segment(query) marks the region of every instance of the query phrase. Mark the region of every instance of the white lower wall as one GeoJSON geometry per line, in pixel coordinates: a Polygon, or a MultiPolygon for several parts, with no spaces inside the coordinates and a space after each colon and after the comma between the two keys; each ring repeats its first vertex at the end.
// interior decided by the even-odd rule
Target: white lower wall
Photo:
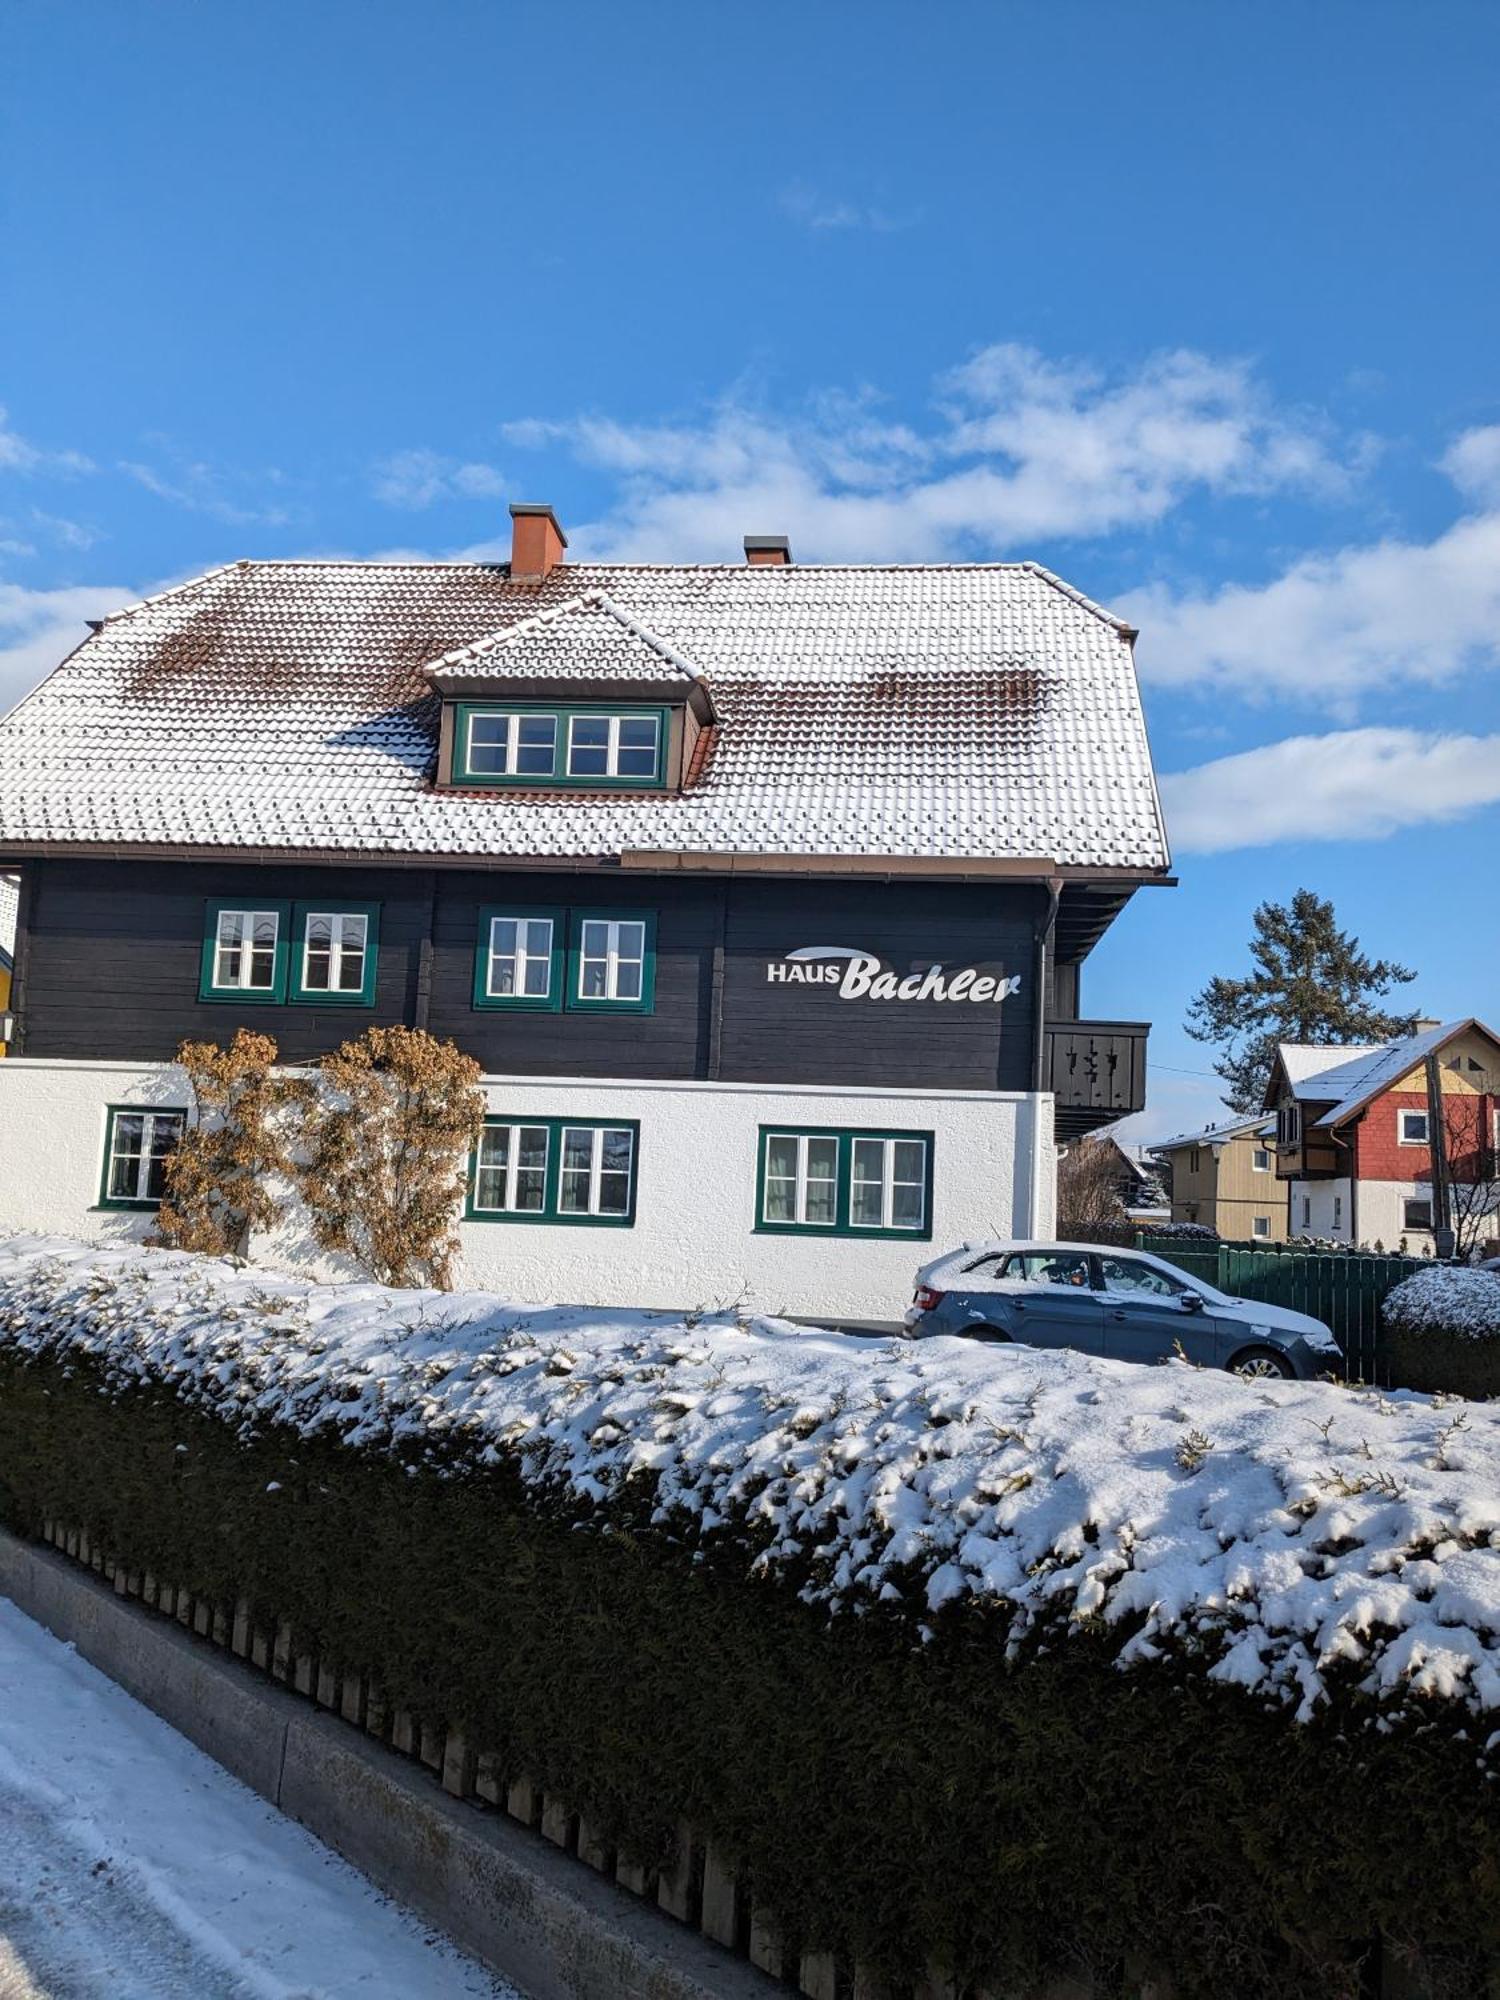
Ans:
{"type": "MultiPolygon", "coordinates": [[[[629,1228],[465,1221],[461,1282],[531,1301],[686,1307],[744,1298],[759,1309],[894,1321],[910,1301],[914,1270],[930,1257],[970,1236],[1050,1237],[1056,1221],[1052,1099],[1047,1095],[527,1078],[485,1079],[491,1110],[513,1116],[638,1119],[641,1133],[635,1223],[629,1228]],[[766,1123],[933,1131],[933,1229],[930,1241],[757,1235],[754,1226],[758,1128],[766,1123]]],[[[90,1063],[20,1058],[0,1063],[0,1235],[29,1230],[122,1241],[145,1235],[151,1217],[98,1208],[108,1105],[186,1105],[184,1081],[175,1066],[90,1063]]],[[[317,1267],[291,1214],[286,1230],[255,1244],[257,1260],[317,1267]]]]}

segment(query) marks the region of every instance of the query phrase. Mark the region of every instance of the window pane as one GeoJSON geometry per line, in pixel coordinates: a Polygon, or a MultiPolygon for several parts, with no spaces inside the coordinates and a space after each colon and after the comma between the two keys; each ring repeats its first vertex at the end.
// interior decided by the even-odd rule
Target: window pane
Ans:
{"type": "Polygon", "coordinates": [[[550,991],[551,978],[552,922],[548,919],[532,919],[521,925],[520,932],[524,961],[519,990],[529,998],[546,998],[550,991]]]}
{"type": "Polygon", "coordinates": [[[607,774],[609,725],[607,718],[587,718],[575,717],[571,723],[568,768],[571,776],[602,775],[607,774]]]}
{"type": "Polygon", "coordinates": [[[276,912],[255,912],[252,918],[252,944],[250,969],[247,985],[255,989],[269,989],[274,985],[275,953],[279,924],[276,912]]]}
{"type": "Polygon", "coordinates": [[[514,919],[502,918],[491,920],[490,955],[487,991],[493,998],[513,995],[516,991],[516,984],[519,926],[514,919]]]}
{"type": "Polygon", "coordinates": [[[469,768],[478,774],[497,775],[508,773],[511,717],[502,715],[477,715],[469,719],[469,768]]]}
{"type": "Polygon", "coordinates": [[[589,1128],[565,1128],[563,1136],[563,1165],[565,1170],[581,1169],[588,1170],[592,1163],[595,1133],[589,1128]]]}
{"type": "Polygon", "coordinates": [[[623,960],[616,965],[615,989],[611,997],[623,1000],[639,1000],[642,992],[642,968],[639,962],[623,960]]]}
{"type": "Polygon", "coordinates": [[[809,1224],[828,1226],[836,1221],[837,1193],[838,1141],[832,1137],[812,1137],[806,1141],[806,1167],[804,1219],[809,1224]]]}
{"type": "Polygon", "coordinates": [[[880,1182],[855,1181],[852,1188],[851,1201],[851,1222],[857,1226],[870,1227],[880,1227],[883,1222],[883,1191],[880,1182]]]}
{"type": "Polygon", "coordinates": [[[899,1140],[894,1143],[893,1178],[898,1183],[924,1183],[925,1177],[926,1145],[921,1141],[899,1140]]]}
{"type": "Polygon", "coordinates": [[[240,976],[241,945],[243,933],[243,920],[237,912],[221,912],[218,919],[215,983],[221,986],[238,985],[240,976]]]}
{"type": "Polygon", "coordinates": [[[620,1216],[628,1213],[634,1138],[633,1132],[623,1128],[608,1128],[601,1133],[601,1169],[599,1183],[598,1213],[620,1216]]]}
{"type": "Polygon", "coordinates": [[[518,1140],[515,1207],[518,1211],[539,1212],[544,1205],[548,1135],[546,1127],[521,1127],[518,1140]]]}
{"type": "Polygon", "coordinates": [[[796,1184],[794,1178],[784,1178],[767,1174],[764,1203],[764,1216],[767,1221],[789,1223],[795,1221],[795,1196],[796,1184]]]}
{"type": "Polygon", "coordinates": [[[853,1174],[856,1181],[862,1180],[880,1182],[883,1177],[886,1148],[885,1141],[868,1138],[856,1138],[853,1143],[853,1174]]]}
{"type": "Polygon", "coordinates": [[[907,1229],[920,1229],[924,1224],[925,1187],[899,1182],[894,1185],[892,1193],[892,1226],[907,1229]]]}
{"type": "Polygon", "coordinates": [[[519,718],[516,769],[517,775],[550,776],[554,774],[557,719],[552,716],[528,716],[519,718]]]}
{"type": "Polygon", "coordinates": [[[150,1121],[149,1157],[147,1162],[144,1193],[146,1198],[160,1202],[165,1195],[165,1163],[179,1137],[183,1121],[180,1115],[157,1114],[150,1121]]]}
{"type": "Polygon", "coordinates": [[[305,948],[304,985],[310,989],[321,991],[328,989],[332,982],[332,958],[333,924],[330,916],[313,914],[307,920],[305,948]]]}
{"type": "Polygon", "coordinates": [[[484,1209],[501,1209],[505,1203],[505,1179],[509,1154],[510,1128],[502,1126],[486,1126],[481,1134],[478,1149],[475,1194],[475,1206],[484,1209]]]}
{"type": "Polygon", "coordinates": [[[591,1178],[589,1169],[569,1168],[565,1166],[561,1175],[559,1193],[559,1209],[560,1213],[583,1214],[589,1213],[589,1202],[591,1178]]]}
{"type": "Polygon", "coordinates": [[[655,718],[623,719],[620,725],[617,775],[651,777],[656,774],[658,726],[655,718]]]}
{"type": "Polygon", "coordinates": [[[337,984],[341,992],[358,992],[363,988],[368,925],[367,919],[361,915],[344,915],[339,921],[341,956],[337,984]]]}
{"type": "Polygon", "coordinates": [[[797,1139],[787,1135],[772,1135],[767,1139],[766,1168],[768,1178],[773,1177],[795,1179],[797,1166],[797,1139]]]}
{"type": "Polygon", "coordinates": [[[122,1113],[116,1115],[113,1124],[109,1187],[110,1199],[125,1200],[138,1198],[139,1175],[145,1137],[145,1114],[122,1113]]]}

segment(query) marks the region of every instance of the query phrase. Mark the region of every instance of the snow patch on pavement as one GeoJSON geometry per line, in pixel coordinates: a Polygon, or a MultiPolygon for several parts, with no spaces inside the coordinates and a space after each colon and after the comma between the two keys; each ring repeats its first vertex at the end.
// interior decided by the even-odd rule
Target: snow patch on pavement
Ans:
{"type": "MultiPolygon", "coordinates": [[[[1437,1697],[1483,1712],[1500,1709],[1500,1404],[1233,1376],[1183,1365],[1133,1366],[1067,1352],[943,1339],[915,1343],[820,1333],[762,1317],[514,1305],[494,1296],[309,1283],[173,1253],[22,1237],[0,1246],[0,1342],[33,1355],[88,1355],[120,1387],[152,1381],[247,1434],[274,1424],[456,1469],[512,1460],[533,1485],[606,1506],[628,1481],[652,1477],[661,1527],[688,1538],[738,1535],[755,1573],[792,1572],[804,1597],[839,1612],[899,1604],[921,1629],[944,1605],[995,1602],[1009,1613],[1010,1649],[1086,1624],[1111,1636],[1122,1666],[1196,1650],[1214,1678],[1290,1703],[1306,1718],[1343,1686],[1410,1708],[1437,1697]]],[[[264,1505],[285,1505],[272,1481],[264,1505]]]]}
{"type": "Polygon", "coordinates": [[[406,1915],[322,1844],[264,1802],[6,1600],[0,1598],[0,2000],[400,2000],[519,2000],[517,1995],[406,1915]]]}

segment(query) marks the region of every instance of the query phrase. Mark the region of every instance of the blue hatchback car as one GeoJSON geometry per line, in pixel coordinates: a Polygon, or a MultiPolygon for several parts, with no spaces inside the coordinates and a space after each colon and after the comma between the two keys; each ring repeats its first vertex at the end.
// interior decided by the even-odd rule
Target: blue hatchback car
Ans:
{"type": "Polygon", "coordinates": [[[1308,1379],[1339,1371],[1342,1350],[1324,1322],[1282,1307],[1233,1298],[1144,1252],[1076,1244],[972,1242],[924,1266],[917,1274],[915,1299],[904,1320],[913,1338],[949,1335],[1043,1347],[1065,1347],[1120,1360],[1151,1362],[1169,1359],[1179,1351],[1192,1362],[1255,1377],[1308,1379]]]}

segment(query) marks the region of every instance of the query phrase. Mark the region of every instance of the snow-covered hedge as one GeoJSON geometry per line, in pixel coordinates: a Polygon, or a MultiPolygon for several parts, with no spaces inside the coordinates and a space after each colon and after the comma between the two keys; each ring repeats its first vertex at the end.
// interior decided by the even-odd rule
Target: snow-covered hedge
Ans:
{"type": "Polygon", "coordinates": [[[1151,1224],[1144,1232],[1149,1243],[1162,1242],[1175,1242],[1185,1244],[1217,1245],[1221,1240],[1218,1232],[1210,1226],[1194,1222],[1168,1220],[1151,1224]]]}
{"type": "Polygon", "coordinates": [[[1446,1390],[1478,1398],[1500,1397],[1500,1273],[1474,1268],[1436,1265],[1416,1272],[1391,1290],[1383,1303],[1384,1359],[1392,1379],[1421,1390],[1446,1390]]]}
{"type": "Polygon", "coordinates": [[[0,1247],[0,1519],[32,1533],[48,1518],[85,1529],[95,1547],[276,1633],[333,1678],[357,1675],[425,1727],[459,1729],[507,1781],[525,1775],[587,1817],[593,1839],[647,1869],[672,1864],[683,1821],[725,1855],[797,1949],[832,1949],[910,1992],[933,1959],[987,1990],[1039,1992],[1068,1965],[1153,1964],[1187,2000],[1354,2000],[1371,1931],[1449,1974],[1442,2000],[1479,1993],[1500,1951],[1500,1823],[1490,1765],[1500,1741],[1500,1410],[953,1341],[843,1339],[753,1317],[517,1307],[494,1297],[319,1286],[168,1253],[20,1240],[0,1247]]]}
{"type": "Polygon", "coordinates": [[[1149,1369],[1058,1350],[833,1337],[762,1318],[512,1306],[490,1295],[395,1292],[371,1285],[320,1286],[175,1254],[22,1239],[0,1248],[0,1343],[21,1355],[85,1359],[116,1389],[152,1383],[252,1438],[272,1426],[454,1471],[511,1461],[531,1488],[604,1510],[649,1479],[656,1524],[693,1540],[738,1536],[748,1575],[793,1578],[802,1597],[834,1611],[896,1606],[925,1632],[936,1614],[969,1601],[1005,1608],[1011,1652],[1066,1631],[1103,1631],[1121,1667],[1189,1650],[1212,1678],[1281,1699],[1308,1718],[1339,1684],[1392,1704],[1442,1695],[1484,1712],[1500,1710],[1500,1413],[1318,1384],[1254,1382],[1177,1363],[1149,1369]]]}
{"type": "Polygon", "coordinates": [[[1436,1265],[1414,1273],[1391,1290],[1383,1303],[1386,1326],[1416,1333],[1452,1334],[1469,1340],[1500,1342],[1500,1273],[1471,1267],[1436,1265]]]}

